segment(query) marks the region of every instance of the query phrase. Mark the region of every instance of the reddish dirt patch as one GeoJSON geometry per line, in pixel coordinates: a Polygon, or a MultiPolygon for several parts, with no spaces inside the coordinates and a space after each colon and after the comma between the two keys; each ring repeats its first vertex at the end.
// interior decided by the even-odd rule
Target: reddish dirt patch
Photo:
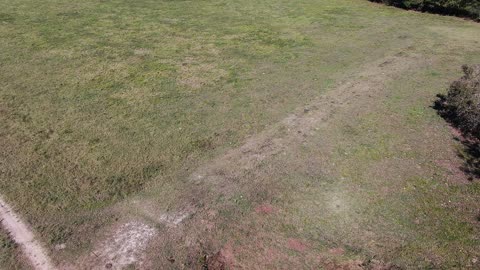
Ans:
{"type": "Polygon", "coordinates": [[[303,252],[307,250],[308,249],[308,245],[302,241],[298,239],[290,238],[291,239],[288,239],[287,247],[291,249],[299,252],[303,252]]]}
{"type": "Polygon", "coordinates": [[[235,258],[233,249],[231,245],[230,244],[226,244],[221,250],[214,255],[208,258],[207,261],[207,269],[212,270],[222,270],[229,269],[233,268],[233,266],[235,262],[235,258]]]}
{"type": "Polygon", "coordinates": [[[255,212],[261,214],[270,214],[275,212],[275,209],[269,204],[262,204],[260,205],[259,205],[255,208],[255,212]]]}

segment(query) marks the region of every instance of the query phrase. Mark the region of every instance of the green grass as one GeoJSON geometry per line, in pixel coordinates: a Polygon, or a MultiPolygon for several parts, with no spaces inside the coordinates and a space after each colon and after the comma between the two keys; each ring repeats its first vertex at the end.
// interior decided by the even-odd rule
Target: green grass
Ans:
{"type": "MultiPolygon", "coordinates": [[[[401,156],[413,157],[413,163],[427,163],[442,152],[443,148],[434,148],[434,153],[426,154],[434,142],[419,140],[426,126],[433,125],[444,132],[438,138],[443,145],[449,141],[443,122],[428,107],[434,95],[444,89],[449,81],[460,74],[459,65],[479,61],[479,24],[449,17],[408,12],[363,1],[346,0],[252,1],[211,0],[203,1],[82,1],[48,0],[41,3],[29,0],[12,2],[0,0],[0,162],[0,189],[49,245],[67,243],[67,249],[58,255],[76,254],[90,245],[95,231],[106,226],[120,216],[115,204],[135,195],[156,196],[162,207],[167,208],[177,203],[186,184],[183,180],[193,169],[232,148],[239,146],[249,136],[263,130],[326,91],[360,66],[387,55],[409,50],[431,60],[431,68],[396,80],[389,98],[380,99],[387,107],[345,125],[340,122],[337,129],[328,133],[339,140],[330,142],[336,149],[330,157],[337,162],[339,174],[354,178],[356,184],[366,189],[365,196],[375,195],[384,178],[368,183],[369,178],[362,173],[378,162],[401,156]],[[391,127],[384,114],[399,117],[399,127],[391,127]],[[405,151],[403,143],[412,139],[411,148],[419,151],[405,151]]],[[[397,206],[415,194],[399,194],[382,206],[372,207],[361,222],[371,223],[370,217],[387,208],[386,224],[392,224],[412,239],[415,235],[395,218],[397,206]]],[[[397,261],[405,265],[412,265],[412,253],[426,249],[416,239],[397,261]]],[[[249,194],[238,193],[236,204],[244,212],[252,209],[249,194]]],[[[304,237],[318,233],[318,220],[306,218],[304,237]]],[[[423,171],[420,178],[402,179],[392,185],[431,179],[431,174],[423,171]]],[[[276,188],[283,192],[292,188],[288,182],[302,177],[290,176],[276,188]]],[[[446,227],[467,230],[463,223],[456,224],[452,215],[442,212],[453,222],[446,227]]],[[[234,221],[237,212],[225,210],[226,221],[234,221]]],[[[432,241],[456,236],[423,235],[432,241]]],[[[306,200],[319,196],[322,190],[315,188],[306,200]]],[[[445,189],[444,194],[459,195],[458,190],[445,189]]],[[[335,231],[319,237],[342,237],[335,231]]],[[[453,255],[448,247],[439,254],[453,255]]],[[[302,194],[296,186],[292,198],[302,194]]],[[[348,245],[361,246],[358,238],[348,245]]],[[[405,213],[398,219],[408,219],[410,214],[405,213]]],[[[460,239],[460,244],[471,245],[467,240],[460,239]]],[[[417,192],[428,193],[428,188],[417,192]]]]}

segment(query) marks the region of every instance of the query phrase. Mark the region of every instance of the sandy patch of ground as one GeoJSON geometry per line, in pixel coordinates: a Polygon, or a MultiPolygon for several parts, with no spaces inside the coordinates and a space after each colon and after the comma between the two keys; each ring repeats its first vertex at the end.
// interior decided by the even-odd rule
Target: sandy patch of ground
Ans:
{"type": "Polygon", "coordinates": [[[131,221],[122,225],[114,232],[112,236],[103,241],[92,253],[95,259],[93,265],[90,269],[123,269],[130,266],[137,267],[142,265],[144,257],[144,253],[151,239],[157,234],[157,230],[151,226],[139,221],[131,221]]]}

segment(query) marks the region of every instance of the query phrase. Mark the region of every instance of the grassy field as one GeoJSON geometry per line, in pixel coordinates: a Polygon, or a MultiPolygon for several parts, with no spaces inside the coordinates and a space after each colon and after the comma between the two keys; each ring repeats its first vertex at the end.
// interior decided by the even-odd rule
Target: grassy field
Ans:
{"type": "MultiPolygon", "coordinates": [[[[456,18],[410,12],[358,0],[241,1],[221,0],[195,1],[109,1],[21,0],[13,2],[0,1],[0,190],[33,227],[49,248],[57,261],[68,260],[92,247],[97,232],[122,219],[131,198],[154,201],[157,208],[167,211],[185,204],[193,196],[198,203],[216,211],[216,229],[205,236],[193,223],[203,215],[191,220],[185,232],[203,240],[205,251],[196,251],[198,258],[229,243],[234,246],[237,265],[247,267],[310,267],[319,263],[327,268],[336,263],[370,259],[409,268],[442,267],[472,267],[480,259],[477,214],[480,191],[478,182],[466,183],[455,168],[462,165],[455,152],[462,146],[453,140],[447,126],[431,107],[437,93],[444,92],[450,81],[461,75],[460,65],[480,62],[480,24],[456,18]],[[288,154],[269,157],[251,172],[241,174],[240,180],[231,185],[229,196],[215,191],[216,185],[203,184],[200,195],[192,187],[188,176],[194,171],[272,126],[314,99],[335,90],[338,85],[353,78],[369,64],[390,55],[404,54],[421,59],[418,64],[393,76],[382,91],[372,96],[363,95],[333,116],[302,144],[285,146],[288,154]],[[267,220],[253,209],[265,203],[279,210],[267,220]],[[53,247],[65,243],[67,248],[59,251],[53,247]],[[279,260],[267,261],[269,252],[279,260]]],[[[191,257],[191,250],[176,244],[174,236],[152,248],[149,258],[153,264],[163,265],[165,258],[175,255],[178,269],[191,257]]]]}

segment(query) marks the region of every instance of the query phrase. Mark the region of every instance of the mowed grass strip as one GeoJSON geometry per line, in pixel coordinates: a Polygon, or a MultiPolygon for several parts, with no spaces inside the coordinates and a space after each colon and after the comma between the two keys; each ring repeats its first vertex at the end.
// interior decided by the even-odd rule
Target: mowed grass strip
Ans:
{"type": "Polygon", "coordinates": [[[180,176],[228,149],[239,145],[247,136],[257,133],[331,87],[346,73],[365,63],[408,46],[421,53],[448,53],[457,61],[476,51],[477,40],[470,37],[479,33],[478,26],[458,19],[410,13],[361,1],[342,0],[261,1],[100,1],[84,1],[77,3],[60,0],[39,2],[24,0],[13,3],[0,0],[0,122],[0,189],[50,246],[67,243],[67,251],[73,252],[90,244],[89,235],[118,217],[113,203],[153,186],[166,190],[164,201],[166,206],[175,202],[180,176]],[[445,38],[451,41],[444,46],[445,38]]]}

